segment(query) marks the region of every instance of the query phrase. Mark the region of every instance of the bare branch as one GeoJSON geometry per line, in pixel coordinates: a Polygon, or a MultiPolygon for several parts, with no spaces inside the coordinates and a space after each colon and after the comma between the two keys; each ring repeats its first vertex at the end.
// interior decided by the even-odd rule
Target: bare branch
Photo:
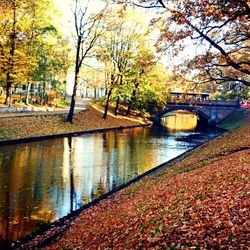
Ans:
{"type": "Polygon", "coordinates": [[[134,3],[132,3],[132,6],[138,7],[146,9],[158,8],[162,8],[164,6],[160,5],[147,5],[147,6],[134,3]]]}

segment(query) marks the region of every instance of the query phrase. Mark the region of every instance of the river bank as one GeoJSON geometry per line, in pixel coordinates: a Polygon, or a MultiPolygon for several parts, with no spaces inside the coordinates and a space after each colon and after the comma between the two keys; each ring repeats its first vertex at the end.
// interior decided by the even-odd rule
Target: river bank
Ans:
{"type": "Polygon", "coordinates": [[[26,141],[30,140],[46,138],[47,139],[51,137],[71,135],[83,132],[97,131],[116,128],[137,126],[149,124],[150,122],[136,114],[135,114],[130,117],[119,116],[115,116],[110,113],[105,121],[102,117],[103,113],[102,107],[90,103],[86,111],[81,112],[74,115],[74,119],[73,124],[66,122],[66,114],[52,115],[42,115],[23,117],[18,117],[0,118],[0,144],[5,144],[9,143],[26,141]]]}
{"type": "MultiPolygon", "coordinates": [[[[67,221],[63,228],[52,228],[43,235],[38,236],[30,242],[24,245],[22,249],[31,249],[50,238],[52,234],[57,235],[56,230],[61,231],[69,227],[56,241],[49,245],[46,249],[125,249],[162,249],[171,248],[176,249],[185,248],[216,249],[220,248],[245,249],[250,245],[249,238],[249,208],[250,136],[250,119],[249,114],[236,121],[235,126],[231,126],[235,131],[227,133],[195,149],[177,161],[172,162],[168,166],[121,191],[109,198],[83,211],[76,219],[67,221]]],[[[224,125],[229,125],[231,121],[225,121],[224,125]]]]}

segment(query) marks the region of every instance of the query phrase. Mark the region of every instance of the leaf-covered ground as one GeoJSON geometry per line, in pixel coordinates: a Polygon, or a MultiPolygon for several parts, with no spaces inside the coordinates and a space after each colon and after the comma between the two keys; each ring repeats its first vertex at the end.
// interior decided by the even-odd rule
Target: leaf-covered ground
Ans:
{"type": "MultiPolygon", "coordinates": [[[[57,240],[48,245],[45,249],[250,249],[250,184],[250,123],[233,132],[228,133],[199,147],[184,158],[157,172],[147,177],[94,206],[84,211],[74,220],[69,222],[70,226],[57,240]]],[[[59,229],[53,228],[43,236],[39,236],[27,244],[23,245],[23,249],[33,249],[37,243],[42,241],[59,229]]]]}
{"type": "Polygon", "coordinates": [[[5,140],[27,138],[61,134],[95,130],[106,128],[111,128],[123,126],[128,126],[137,125],[141,123],[145,123],[142,119],[128,118],[121,116],[116,117],[110,114],[106,120],[102,119],[103,114],[101,110],[96,106],[90,105],[86,111],[79,113],[74,116],[73,124],[66,122],[66,115],[35,116],[25,117],[0,118],[0,140],[5,140]]]}

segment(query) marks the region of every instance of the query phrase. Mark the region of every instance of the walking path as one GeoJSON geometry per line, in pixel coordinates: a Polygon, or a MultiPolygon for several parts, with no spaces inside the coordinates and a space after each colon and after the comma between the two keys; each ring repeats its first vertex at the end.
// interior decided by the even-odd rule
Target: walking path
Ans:
{"type": "MultiPolygon", "coordinates": [[[[65,109],[58,109],[48,108],[48,110],[46,111],[40,111],[42,110],[36,111],[31,111],[13,112],[9,112],[1,113],[0,111],[0,118],[8,118],[21,117],[40,116],[67,114],[69,111],[69,107],[65,109]]],[[[82,111],[85,111],[88,103],[89,101],[89,99],[76,99],[74,114],[76,114],[82,111]]]]}

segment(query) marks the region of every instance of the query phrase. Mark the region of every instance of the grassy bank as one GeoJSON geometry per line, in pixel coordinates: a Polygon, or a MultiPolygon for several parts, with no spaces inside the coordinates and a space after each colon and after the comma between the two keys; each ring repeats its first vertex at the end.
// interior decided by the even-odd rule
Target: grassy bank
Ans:
{"type": "Polygon", "coordinates": [[[0,141],[12,140],[37,137],[80,132],[111,128],[131,126],[142,124],[145,124],[147,121],[140,117],[135,115],[129,118],[122,116],[116,116],[109,114],[108,118],[105,120],[102,118],[103,114],[102,108],[96,105],[91,104],[86,111],[78,113],[74,116],[74,120],[73,124],[66,122],[66,115],[41,116],[41,115],[36,116],[22,117],[0,118],[0,141]]]}
{"type": "Polygon", "coordinates": [[[246,109],[241,109],[237,110],[232,114],[224,119],[218,126],[224,129],[231,131],[235,130],[239,128],[243,125],[248,123],[250,118],[250,110],[246,109]]]}
{"type": "MultiPolygon", "coordinates": [[[[75,220],[69,221],[70,227],[55,241],[48,245],[45,249],[246,249],[250,246],[249,227],[249,214],[250,146],[250,119],[249,114],[242,116],[239,123],[244,125],[209,142],[190,152],[187,156],[134,184],[92,207],[83,211],[75,220]]],[[[33,248],[39,243],[48,238],[62,228],[53,228],[43,235],[38,236],[34,240],[23,246],[23,249],[33,248]]]]}

